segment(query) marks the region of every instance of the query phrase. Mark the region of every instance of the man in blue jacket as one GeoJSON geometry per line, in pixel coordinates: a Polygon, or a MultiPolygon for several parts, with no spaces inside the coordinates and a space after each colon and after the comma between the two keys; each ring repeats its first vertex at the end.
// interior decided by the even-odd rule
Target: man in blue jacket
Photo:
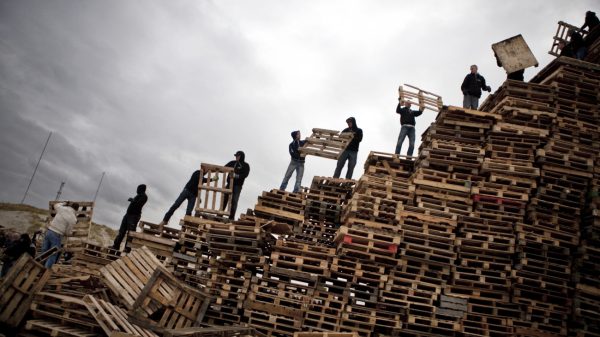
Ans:
{"type": "Polygon", "coordinates": [[[491,87],[486,85],[485,78],[478,73],[478,67],[475,65],[471,65],[469,74],[467,74],[461,86],[461,90],[464,96],[463,103],[463,108],[477,110],[480,98],[483,90],[491,92],[491,87]]]}
{"type": "Polygon", "coordinates": [[[339,158],[337,164],[333,177],[335,178],[339,178],[343,167],[346,161],[348,161],[348,166],[346,175],[346,179],[352,179],[353,170],[356,164],[357,160],[359,145],[363,137],[363,133],[362,129],[358,128],[354,117],[351,117],[346,120],[348,127],[343,130],[342,133],[349,132],[353,133],[353,139],[347,147],[342,153],[339,158]]]}
{"type": "Polygon", "coordinates": [[[303,177],[304,169],[305,157],[300,155],[299,148],[305,144],[305,141],[300,141],[301,135],[300,131],[293,131],[291,134],[293,141],[289,145],[289,152],[291,159],[279,189],[281,190],[285,190],[287,186],[289,180],[294,171],[296,171],[296,179],[293,191],[293,193],[297,193],[300,191],[302,178],[303,177]]]}
{"type": "Polygon", "coordinates": [[[400,154],[404,139],[408,136],[409,140],[409,145],[407,153],[407,156],[412,156],[414,150],[415,138],[415,124],[416,126],[415,117],[420,116],[423,112],[422,108],[417,111],[410,109],[411,103],[406,101],[403,108],[401,101],[398,105],[396,111],[400,116],[400,120],[401,128],[396,147],[395,154],[400,154]]]}

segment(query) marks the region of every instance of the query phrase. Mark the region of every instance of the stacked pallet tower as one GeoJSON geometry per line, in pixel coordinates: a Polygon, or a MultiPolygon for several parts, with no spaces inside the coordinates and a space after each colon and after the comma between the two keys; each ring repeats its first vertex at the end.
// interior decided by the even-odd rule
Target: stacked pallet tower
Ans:
{"type": "MultiPolygon", "coordinates": [[[[462,336],[579,337],[600,336],[600,155],[600,65],[595,61],[599,51],[592,48],[588,61],[558,57],[529,82],[506,81],[482,105],[480,111],[448,106],[441,107],[434,122],[423,134],[418,156],[413,158],[371,151],[358,181],[315,176],[310,186],[295,194],[275,189],[261,193],[255,206],[233,222],[223,201],[231,195],[230,168],[203,164],[201,170],[207,181],[200,184],[195,214],[182,218],[178,229],[140,222],[139,231],[130,235],[127,254],[87,245],[71,264],[60,263],[48,271],[32,259],[19,261],[11,274],[0,284],[0,319],[11,327],[25,325],[20,335],[86,336],[113,335],[117,332],[138,336],[204,336],[212,334],[230,336],[405,336],[409,337],[462,336]]],[[[351,138],[336,131],[315,128],[307,154],[336,159],[351,138]]]]}

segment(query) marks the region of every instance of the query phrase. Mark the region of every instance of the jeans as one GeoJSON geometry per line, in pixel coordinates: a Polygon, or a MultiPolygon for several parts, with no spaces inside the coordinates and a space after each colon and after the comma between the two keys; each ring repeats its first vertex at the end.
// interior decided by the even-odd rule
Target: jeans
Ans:
{"type": "MultiPolygon", "coordinates": [[[[230,212],[229,219],[234,219],[240,195],[242,189],[242,185],[236,185],[234,184],[232,191],[232,200],[230,212]]],[[[227,206],[229,200],[229,196],[225,195],[223,206],[224,210],[227,206]]]]}
{"type": "Polygon", "coordinates": [[[304,162],[297,161],[292,159],[287,169],[282,182],[279,189],[281,190],[285,190],[287,186],[289,180],[294,171],[296,171],[296,179],[293,191],[295,193],[299,192],[301,187],[301,181],[303,177],[304,169],[304,162]]]}
{"type": "Polygon", "coordinates": [[[479,97],[478,97],[471,95],[464,95],[463,104],[463,108],[477,110],[478,107],[479,97]]]}
{"type": "Polygon", "coordinates": [[[183,201],[187,199],[186,215],[191,215],[195,205],[196,197],[193,193],[184,188],[182,192],[168,211],[165,215],[163,219],[165,223],[169,221],[170,218],[183,202],[183,201]]]}
{"type": "Polygon", "coordinates": [[[121,242],[127,233],[132,230],[135,231],[136,226],[142,216],[140,215],[125,214],[122,220],[117,237],[115,239],[113,245],[113,249],[118,250],[120,249],[121,242]]]}
{"type": "Polygon", "coordinates": [[[346,179],[351,179],[352,177],[353,171],[357,161],[357,157],[358,151],[345,150],[341,155],[338,160],[336,168],[333,177],[338,178],[340,177],[341,171],[344,165],[346,160],[348,160],[348,167],[346,175],[346,179]]]}
{"type": "Polygon", "coordinates": [[[411,125],[402,125],[397,142],[396,148],[395,150],[395,154],[400,154],[404,139],[405,139],[407,135],[409,139],[409,145],[407,153],[408,156],[412,156],[414,150],[415,136],[415,127],[411,125]]]}
{"type": "MultiPolygon", "coordinates": [[[[42,246],[42,252],[45,252],[54,247],[60,248],[62,240],[62,235],[59,234],[51,230],[47,230],[45,236],[42,246]]],[[[50,268],[54,264],[55,264],[59,254],[55,253],[49,257],[46,261],[45,266],[46,268],[50,268]]]]}

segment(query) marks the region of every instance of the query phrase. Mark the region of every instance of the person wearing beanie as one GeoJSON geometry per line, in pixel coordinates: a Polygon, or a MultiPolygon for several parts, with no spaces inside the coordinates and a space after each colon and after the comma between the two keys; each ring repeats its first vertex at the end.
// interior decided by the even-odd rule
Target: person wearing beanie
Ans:
{"type": "Polygon", "coordinates": [[[292,175],[295,170],[296,172],[296,179],[293,190],[293,193],[297,193],[300,191],[302,178],[303,178],[305,158],[304,156],[300,154],[299,149],[301,147],[305,144],[306,141],[300,140],[301,136],[300,131],[293,131],[291,134],[293,141],[290,143],[288,148],[291,159],[279,189],[281,190],[285,190],[287,186],[288,182],[292,175]]]}
{"type": "Polygon", "coordinates": [[[362,129],[358,128],[354,117],[349,117],[346,121],[348,127],[343,130],[342,133],[349,132],[353,134],[353,138],[347,147],[342,153],[339,158],[337,164],[333,177],[335,178],[339,178],[343,167],[346,161],[348,161],[348,166],[346,175],[346,179],[351,179],[357,160],[359,145],[363,137],[363,133],[362,129]]]}
{"type": "Polygon", "coordinates": [[[130,203],[124,216],[121,223],[118,234],[115,239],[113,245],[113,249],[119,250],[122,241],[126,234],[130,231],[135,231],[136,226],[139,221],[141,217],[142,209],[148,199],[146,193],[146,184],[140,184],[137,188],[136,193],[136,197],[127,199],[130,203]]]}
{"type": "MultiPolygon", "coordinates": [[[[237,207],[243,184],[250,171],[250,167],[248,163],[245,162],[245,153],[242,151],[237,151],[234,155],[236,159],[229,162],[224,166],[228,167],[232,167],[234,169],[233,174],[233,182],[232,193],[231,208],[230,212],[229,219],[234,219],[237,207]]],[[[227,205],[229,200],[229,196],[225,195],[223,206],[222,208],[225,209],[227,205]]],[[[230,188],[230,180],[228,176],[226,188],[230,188]]]]}

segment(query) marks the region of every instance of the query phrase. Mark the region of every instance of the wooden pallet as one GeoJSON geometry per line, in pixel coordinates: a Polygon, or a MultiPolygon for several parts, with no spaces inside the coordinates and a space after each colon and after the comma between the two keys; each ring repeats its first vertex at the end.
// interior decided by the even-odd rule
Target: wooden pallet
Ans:
{"type": "Polygon", "coordinates": [[[405,87],[399,86],[398,93],[399,91],[399,102],[403,105],[407,102],[418,106],[420,110],[427,109],[437,112],[441,110],[443,106],[443,104],[441,96],[429,92],[408,84],[404,84],[405,87]]]}
{"type": "MultiPolygon", "coordinates": [[[[133,309],[135,303],[141,292],[156,269],[163,265],[146,246],[141,248],[132,250],[131,252],[117,260],[101,268],[100,272],[105,283],[113,292],[122,304],[128,309],[133,309]]],[[[148,308],[152,311],[156,308],[148,308]]]]}
{"type": "Polygon", "coordinates": [[[232,196],[233,176],[233,168],[203,163],[200,166],[200,175],[201,177],[198,188],[198,196],[196,200],[195,211],[199,213],[204,213],[213,214],[219,216],[229,216],[231,204],[229,202],[226,207],[223,207],[225,199],[232,196]],[[206,178],[206,182],[202,181],[206,178]]]}
{"type": "Polygon", "coordinates": [[[150,337],[158,336],[154,332],[140,327],[129,322],[126,311],[106,301],[98,299],[93,296],[88,295],[83,298],[83,303],[88,310],[104,331],[109,336],[116,332],[120,332],[135,336],[150,337]]]}
{"type": "Polygon", "coordinates": [[[241,326],[209,326],[207,327],[194,327],[178,329],[166,329],[163,334],[164,337],[253,337],[257,335],[253,328],[241,326]]]}
{"type": "Polygon", "coordinates": [[[23,254],[12,267],[6,276],[1,280],[0,287],[0,322],[10,326],[15,327],[19,325],[25,316],[33,299],[34,295],[44,287],[50,276],[51,272],[39,263],[35,262],[31,256],[27,254],[23,254]]]}
{"type": "Polygon", "coordinates": [[[28,320],[25,325],[25,330],[30,331],[34,333],[41,333],[45,335],[61,337],[99,337],[103,335],[96,332],[91,332],[83,329],[57,323],[47,320],[28,320]]]}
{"type": "Polygon", "coordinates": [[[299,150],[303,156],[310,155],[337,160],[341,154],[346,148],[354,136],[352,133],[342,133],[338,131],[325,129],[313,128],[311,136],[305,139],[305,143],[299,150]]]}
{"type": "Polygon", "coordinates": [[[178,280],[168,271],[163,266],[158,266],[145,284],[132,306],[132,308],[129,312],[129,316],[132,321],[142,327],[156,331],[161,332],[165,329],[171,329],[198,326],[201,322],[211,300],[209,296],[205,293],[187,286],[178,280]],[[156,317],[155,313],[159,313],[160,317],[156,317]]]}

